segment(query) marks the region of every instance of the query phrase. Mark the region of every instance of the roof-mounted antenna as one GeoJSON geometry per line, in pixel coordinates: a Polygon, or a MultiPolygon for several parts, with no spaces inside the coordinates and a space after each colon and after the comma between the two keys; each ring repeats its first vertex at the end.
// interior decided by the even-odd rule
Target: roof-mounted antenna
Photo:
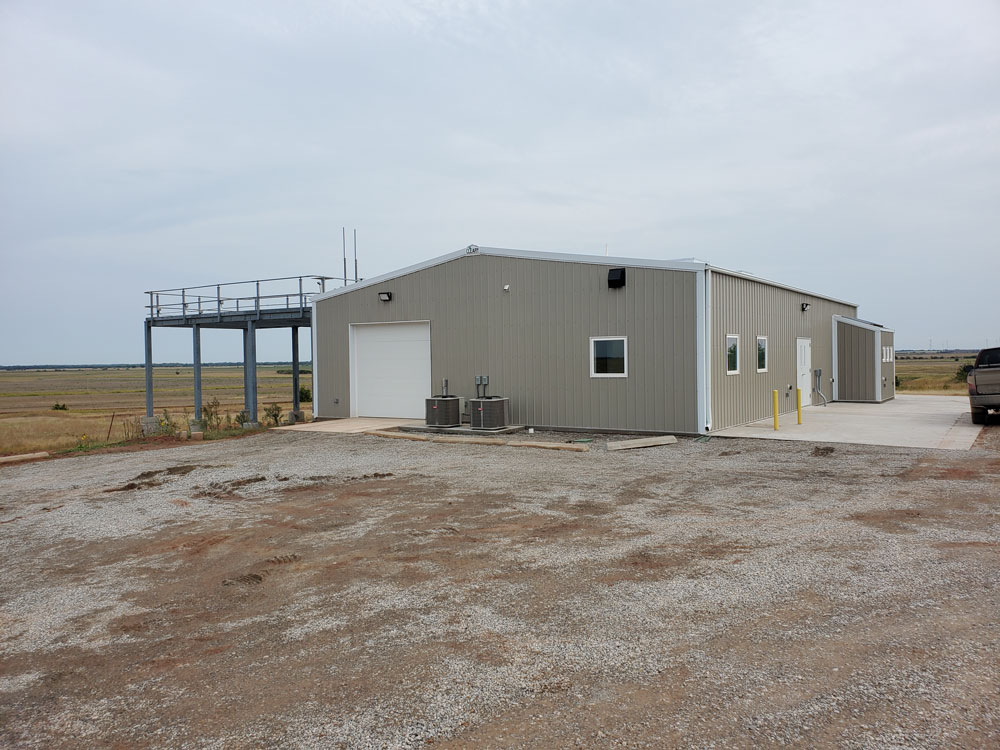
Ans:
{"type": "Polygon", "coordinates": [[[357,247],[357,231],[355,227],[354,232],[354,280],[356,284],[358,281],[358,270],[357,247]]]}
{"type": "Polygon", "coordinates": [[[347,266],[346,243],[346,227],[342,227],[343,249],[343,281],[345,287],[347,284],[347,266]]]}

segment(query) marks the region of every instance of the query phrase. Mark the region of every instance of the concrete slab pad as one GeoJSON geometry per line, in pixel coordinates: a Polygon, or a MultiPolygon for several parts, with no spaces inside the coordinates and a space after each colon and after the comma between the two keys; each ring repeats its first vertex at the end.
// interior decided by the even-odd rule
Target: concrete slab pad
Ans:
{"type": "Polygon", "coordinates": [[[312,432],[343,433],[349,434],[369,432],[375,430],[385,430],[395,428],[404,425],[423,424],[423,420],[392,418],[352,418],[348,419],[331,419],[279,427],[274,429],[282,430],[312,432]]]}
{"type": "Polygon", "coordinates": [[[970,450],[983,426],[971,424],[969,398],[960,396],[897,395],[895,399],[881,404],[832,403],[827,406],[813,406],[803,409],[803,425],[797,425],[795,412],[780,416],[778,431],[774,431],[771,418],[741,426],[713,432],[714,436],[774,439],[957,450],[970,450]]]}

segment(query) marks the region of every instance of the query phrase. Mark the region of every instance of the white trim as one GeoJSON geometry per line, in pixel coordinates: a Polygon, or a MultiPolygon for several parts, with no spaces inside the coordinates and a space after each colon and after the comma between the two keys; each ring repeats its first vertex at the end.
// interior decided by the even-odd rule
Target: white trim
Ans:
{"type": "Polygon", "coordinates": [[[895,331],[886,327],[877,325],[872,323],[847,316],[838,315],[834,314],[833,318],[835,323],[839,321],[846,324],[873,331],[886,331],[892,333],[895,331]]]}
{"type": "Polygon", "coordinates": [[[318,321],[319,321],[315,299],[311,304],[311,348],[312,390],[312,414],[314,419],[318,416],[319,402],[319,380],[320,382],[318,363],[318,321]]]}
{"type": "Polygon", "coordinates": [[[755,349],[755,364],[757,373],[767,373],[769,368],[769,351],[768,336],[756,336],[755,349]],[[763,369],[759,368],[759,345],[761,340],[763,340],[765,344],[764,350],[765,358],[765,365],[763,369]]]}
{"type": "Polygon", "coordinates": [[[838,339],[838,319],[840,316],[833,315],[832,318],[832,364],[833,372],[831,373],[832,381],[832,401],[838,401],[839,395],[839,361],[838,352],[839,348],[838,339]]]}
{"type": "Polygon", "coordinates": [[[709,266],[715,272],[760,283],[818,299],[825,300],[857,309],[858,303],[851,302],[813,292],[741,272],[729,270],[714,266],[709,266]]]}
{"type": "Polygon", "coordinates": [[[650,260],[641,259],[561,253],[469,246],[460,250],[423,261],[419,263],[316,295],[312,299],[316,301],[338,296],[346,293],[384,283],[406,275],[437,266],[463,257],[480,255],[484,256],[518,258],[534,260],[579,263],[612,267],[636,267],[695,272],[707,268],[704,262],[650,260]]]}
{"type": "Polygon", "coordinates": [[[706,268],[705,273],[705,326],[704,345],[705,361],[704,365],[705,373],[705,413],[704,432],[709,432],[712,428],[712,380],[713,376],[712,365],[712,340],[713,336],[712,325],[712,273],[711,268],[706,268]]]}
{"type": "Polygon", "coordinates": [[[610,335],[612,336],[595,336],[589,338],[589,356],[590,378],[628,378],[628,341],[627,336],[610,335]],[[621,340],[624,344],[624,373],[596,373],[594,367],[594,341],[616,341],[621,340]]]}
{"type": "Polygon", "coordinates": [[[696,380],[697,402],[697,425],[699,433],[707,431],[706,423],[707,419],[706,376],[708,369],[706,365],[706,341],[705,337],[706,319],[705,299],[706,295],[706,280],[707,270],[696,271],[696,380]]]}
{"type": "Polygon", "coordinates": [[[726,375],[740,375],[740,335],[738,334],[727,333],[725,336],[725,345],[724,347],[725,355],[726,375]],[[730,347],[729,342],[729,338],[736,338],[736,343],[737,347],[736,352],[736,370],[730,370],[729,365],[728,352],[730,347]]]}
{"type": "Polygon", "coordinates": [[[680,260],[661,260],[521,250],[470,245],[471,246],[378,276],[316,295],[313,300],[322,300],[385,282],[467,256],[478,255],[548,261],[580,263],[612,267],[624,267],[647,268],[695,272],[710,269],[723,274],[754,281],[770,286],[856,308],[858,304],[782,284],[748,274],[712,266],[704,261],[680,260]]]}
{"type": "Polygon", "coordinates": [[[881,348],[881,330],[876,330],[874,338],[875,350],[874,349],[875,359],[874,377],[875,383],[875,403],[881,403],[882,399],[881,372],[882,374],[881,358],[878,356],[881,348]]]}

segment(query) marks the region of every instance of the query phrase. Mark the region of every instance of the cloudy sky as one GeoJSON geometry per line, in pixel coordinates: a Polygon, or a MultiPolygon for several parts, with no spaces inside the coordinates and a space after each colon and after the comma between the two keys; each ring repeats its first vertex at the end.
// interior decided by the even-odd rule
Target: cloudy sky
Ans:
{"type": "MultiPolygon", "coordinates": [[[[341,227],[358,228],[362,276],[372,276],[471,244],[602,254],[655,258],[693,257],[860,303],[860,315],[897,328],[897,347],[981,346],[1000,340],[1000,7],[995,0],[840,2],[504,2],[500,0],[214,2],[3,0],[0,20],[0,364],[142,361],[143,290],[237,279],[340,271],[341,227]]],[[[189,333],[157,330],[155,359],[190,361],[189,333]]],[[[205,334],[205,360],[238,359],[238,333],[205,334]]],[[[288,359],[286,333],[261,333],[261,359],[288,359]]]]}

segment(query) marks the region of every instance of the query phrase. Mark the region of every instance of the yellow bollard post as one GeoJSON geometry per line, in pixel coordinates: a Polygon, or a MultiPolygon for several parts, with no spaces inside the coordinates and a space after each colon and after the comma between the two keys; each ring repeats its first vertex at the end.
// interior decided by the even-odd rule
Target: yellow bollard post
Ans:
{"type": "Polygon", "coordinates": [[[774,389],[772,393],[773,409],[773,421],[774,429],[776,432],[779,428],[778,403],[779,403],[778,396],[778,390],[774,389]]]}
{"type": "Polygon", "coordinates": [[[802,392],[800,388],[796,388],[796,393],[797,419],[797,424],[802,425],[802,404],[801,400],[802,392]]]}

